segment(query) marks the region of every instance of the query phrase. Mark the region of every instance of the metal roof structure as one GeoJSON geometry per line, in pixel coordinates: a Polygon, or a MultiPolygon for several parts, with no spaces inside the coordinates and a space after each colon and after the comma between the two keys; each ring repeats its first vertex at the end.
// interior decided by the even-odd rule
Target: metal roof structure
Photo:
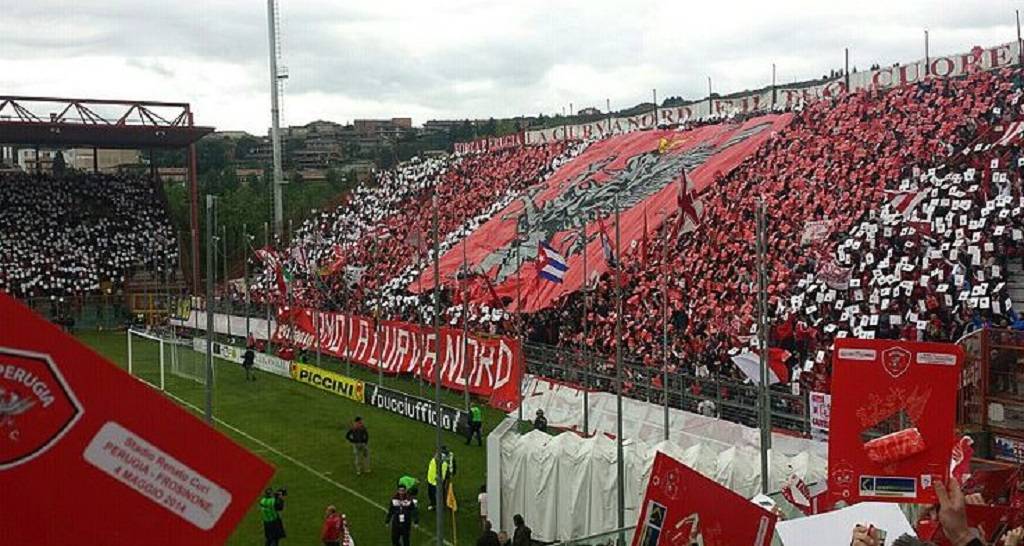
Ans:
{"type": "Polygon", "coordinates": [[[187,147],[213,131],[212,127],[195,126],[189,104],[151,101],[83,99],[44,97],[0,96],[0,143],[47,147],[91,147],[109,149],[179,149],[187,147]]]}

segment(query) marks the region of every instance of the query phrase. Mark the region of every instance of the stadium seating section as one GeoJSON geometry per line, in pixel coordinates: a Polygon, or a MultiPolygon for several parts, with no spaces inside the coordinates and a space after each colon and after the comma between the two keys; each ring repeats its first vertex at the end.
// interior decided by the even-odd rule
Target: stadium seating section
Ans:
{"type": "Polygon", "coordinates": [[[178,262],[177,241],[164,204],[148,179],[129,176],[79,173],[56,176],[16,173],[0,175],[0,289],[22,298],[55,298],[94,293],[117,293],[136,267],[160,270],[167,264],[176,266],[178,262]]]}
{"type": "MultiPolygon", "coordinates": [[[[805,387],[827,391],[829,346],[839,335],[952,341],[971,329],[993,324],[1023,329],[1009,287],[1024,249],[1019,143],[1001,139],[1009,123],[1024,119],[1020,70],[1005,69],[954,79],[935,79],[885,92],[864,91],[806,104],[787,127],[773,136],[739,167],[721,176],[702,195],[705,214],[696,230],[669,242],[667,249],[644,256],[634,247],[621,256],[624,280],[624,346],[630,362],[629,383],[649,382],[661,371],[662,271],[668,271],[670,368],[743,378],[729,357],[752,345],[757,308],[753,210],[758,197],[766,203],[770,344],[787,350],[790,367],[805,387]],[[805,238],[808,225],[819,227],[805,238]]],[[[441,253],[452,248],[527,189],[582,153],[590,143],[576,140],[481,153],[412,159],[360,186],[336,209],[315,215],[296,230],[278,254],[298,274],[289,303],[416,321],[432,320],[430,298],[407,290],[429,265],[433,206],[438,208],[441,253]]],[[[80,174],[61,177],[18,175],[0,176],[0,288],[27,299],[118,289],[133,267],[178,261],[173,231],[158,193],[144,180],[122,176],[80,174]]],[[[584,295],[580,291],[559,299],[554,306],[521,318],[477,302],[470,306],[469,327],[480,331],[520,333],[530,341],[604,354],[614,353],[614,288],[606,274],[586,294],[589,311],[584,318],[584,295]]],[[[251,285],[254,300],[282,302],[274,272],[265,268],[251,285]]],[[[455,324],[462,319],[456,293],[443,295],[443,320],[455,324]]]]}
{"type": "MultiPolygon", "coordinates": [[[[837,335],[953,340],[965,331],[986,324],[1021,326],[1005,288],[1012,261],[1021,252],[1020,175],[1017,147],[994,147],[984,140],[1005,123],[1022,117],[1018,71],[978,72],[961,79],[938,79],[885,92],[862,92],[808,104],[788,127],[703,194],[706,213],[698,229],[675,240],[666,251],[641,258],[636,249],[622,257],[625,281],[624,340],[628,356],[640,365],[629,368],[629,383],[649,381],[661,366],[661,271],[669,270],[671,370],[684,365],[699,372],[742,377],[729,358],[752,342],[756,311],[756,269],[753,243],[755,198],[763,197],[768,213],[768,256],[771,344],[787,349],[794,376],[809,387],[827,391],[829,345],[837,335]],[[811,241],[801,241],[807,223],[821,221],[824,227],[811,241]]],[[[308,292],[331,305],[408,320],[429,320],[429,302],[405,291],[431,253],[424,246],[430,231],[431,186],[438,189],[443,252],[508,203],[515,193],[540,180],[587,147],[582,142],[569,147],[557,143],[447,159],[416,160],[380,177],[375,188],[361,190],[349,205],[306,225],[293,243],[322,257],[342,233],[351,241],[345,267],[364,276],[308,292]]],[[[525,335],[533,341],[609,354],[614,351],[614,289],[606,274],[589,293],[588,336],[583,336],[583,296],[578,292],[562,299],[554,307],[526,316],[525,335]]],[[[481,304],[472,306],[471,328],[499,332],[519,329],[514,317],[481,304]]],[[[459,322],[461,307],[445,299],[445,321],[459,322]]]]}

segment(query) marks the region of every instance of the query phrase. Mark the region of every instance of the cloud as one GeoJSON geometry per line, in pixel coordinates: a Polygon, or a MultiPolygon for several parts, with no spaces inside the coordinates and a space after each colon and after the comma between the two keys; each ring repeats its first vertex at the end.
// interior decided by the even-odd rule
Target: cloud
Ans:
{"type": "MultiPolygon", "coordinates": [[[[369,117],[412,116],[417,124],[432,118],[471,118],[559,112],[566,105],[627,107],[649,99],[652,87],[662,96],[704,97],[710,75],[716,91],[731,92],[769,84],[773,61],[781,82],[809,79],[843,66],[843,48],[850,47],[851,63],[862,69],[871,64],[907,61],[923,56],[923,28],[929,28],[933,54],[952,53],[1016,39],[1011,8],[968,0],[940,7],[925,1],[777,2],[686,3],[682,2],[571,0],[557,2],[481,0],[340,2],[329,0],[281,0],[284,63],[289,70],[284,109],[286,123],[303,123],[316,119],[348,120],[369,117]]],[[[263,133],[269,123],[268,41],[264,3],[229,0],[91,0],[35,0],[5,4],[0,24],[0,84],[7,93],[145,98],[191,102],[199,123],[263,133]]]]}

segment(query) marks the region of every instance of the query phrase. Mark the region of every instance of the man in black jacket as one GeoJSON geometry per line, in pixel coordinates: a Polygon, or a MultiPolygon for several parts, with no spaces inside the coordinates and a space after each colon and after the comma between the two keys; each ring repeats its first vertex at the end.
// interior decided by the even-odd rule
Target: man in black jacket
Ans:
{"type": "Polygon", "coordinates": [[[513,536],[512,545],[515,546],[532,546],[532,530],[527,526],[526,526],[522,515],[516,514],[513,518],[513,522],[515,527],[513,536]]]}
{"type": "Polygon", "coordinates": [[[409,496],[405,486],[399,486],[391,500],[388,512],[385,519],[385,525],[391,524],[391,536],[392,546],[410,546],[411,526],[418,526],[418,514],[417,501],[409,496]]]}
{"type": "Polygon", "coordinates": [[[491,521],[486,521],[484,524],[484,532],[477,541],[476,546],[501,546],[497,533],[493,532],[491,521]]]}
{"type": "Polygon", "coordinates": [[[364,471],[369,474],[370,468],[368,443],[369,435],[361,417],[357,416],[346,434],[346,438],[353,446],[356,471],[357,475],[361,475],[364,471]]]}

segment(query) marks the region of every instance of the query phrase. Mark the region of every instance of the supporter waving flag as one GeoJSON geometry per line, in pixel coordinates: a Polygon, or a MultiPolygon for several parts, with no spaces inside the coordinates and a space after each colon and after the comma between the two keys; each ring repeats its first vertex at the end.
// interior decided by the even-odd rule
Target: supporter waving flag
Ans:
{"type": "Polygon", "coordinates": [[[704,210],[703,202],[697,197],[697,193],[692,183],[689,179],[684,168],[677,183],[677,198],[678,214],[676,222],[672,229],[671,239],[674,240],[682,233],[693,231],[700,223],[704,210]]]}
{"type": "Polygon", "coordinates": [[[618,269],[618,260],[613,247],[605,225],[603,219],[598,219],[599,228],[599,232],[602,248],[607,265],[611,269],[618,269]]]}
{"type": "Polygon", "coordinates": [[[559,253],[545,241],[538,242],[538,253],[537,266],[538,276],[549,281],[556,283],[562,283],[565,273],[568,269],[564,257],[559,253]]]}
{"type": "Polygon", "coordinates": [[[287,285],[285,281],[284,273],[282,267],[282,261],[279,255],[275,250],[268,246],[255,251],[255,256],[263,262],[264,266],[270,269],[276,279],[278,287],[279,293],[283,295],[287,292],[287,285]]]}

